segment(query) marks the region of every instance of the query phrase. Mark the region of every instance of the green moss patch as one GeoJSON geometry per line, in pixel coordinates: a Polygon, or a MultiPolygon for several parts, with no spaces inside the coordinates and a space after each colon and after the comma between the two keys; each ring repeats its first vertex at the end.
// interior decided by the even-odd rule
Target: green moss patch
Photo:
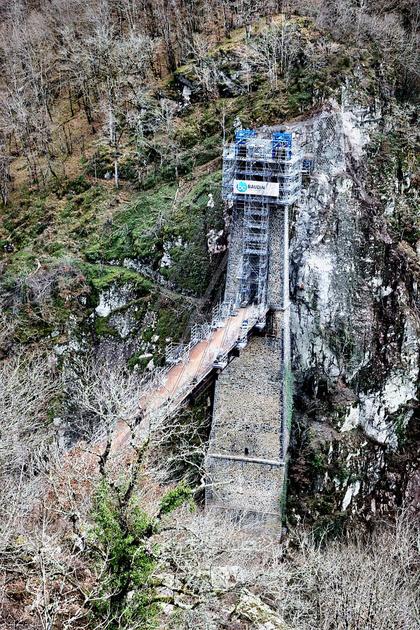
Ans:
{"type": "Polygon", "coordinates": [[[107,265],[98,265],[86,263],[80,265],[88,280],[90,281],[94,288],[100,291],[110,287],[112,284],[124,284],[129,283],[133,285],[137,293],[147,295],[153,290],[153,283],[136,272],[122,267],[107,265]]]}

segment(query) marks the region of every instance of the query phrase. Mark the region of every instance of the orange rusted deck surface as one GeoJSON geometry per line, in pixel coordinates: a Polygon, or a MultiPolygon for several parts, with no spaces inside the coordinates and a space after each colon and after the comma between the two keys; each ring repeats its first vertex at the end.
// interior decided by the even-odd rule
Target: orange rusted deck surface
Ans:
{"type": "Polygon", "coordinates": [[[175,407],[186,398],[194,388],[211,370],[218,355],[227,353],[234,347],[240,336],[243,322],[247,320],[251,322],[251,318],[255,311],[255,307],[250,306],[239,309],[236,315],[226,318],[223,326],[212,331],[208,338],[196,344],[190,351],[187,361],[176,364],[169,370],[161,386],[147,394],[140,403],[145,413],[149,417],[163,405],[173,403],[175,407]]]}

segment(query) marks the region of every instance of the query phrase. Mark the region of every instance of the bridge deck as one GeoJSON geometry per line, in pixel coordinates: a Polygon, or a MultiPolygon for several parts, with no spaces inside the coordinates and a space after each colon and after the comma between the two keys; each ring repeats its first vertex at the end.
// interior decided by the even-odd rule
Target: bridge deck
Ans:
{"type": "Polygon", "coordinates": [[[209,337],[198,343],[190,350],[188,359],[173,366],[167,373],[161,385],[146,393],[139,404],[153,425],[154,416],[159,416],[161,411],[166,415],[173,413],[176,409],[195,388],[209,373],[213,368],[214,363],[218,356],[228,354],[236,345],[244,329],[244,325],[248,321],[247,330],[251,329],[258,319],[257,310],[253,305],[238,309],[236,314],[226,318],[222,327],[213,329],[209,337]]]}

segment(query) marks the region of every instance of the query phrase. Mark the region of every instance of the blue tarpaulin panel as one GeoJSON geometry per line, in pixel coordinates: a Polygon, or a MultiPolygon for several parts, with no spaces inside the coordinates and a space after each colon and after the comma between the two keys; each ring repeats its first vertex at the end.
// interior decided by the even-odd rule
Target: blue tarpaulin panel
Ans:
{"type": "Polygon", "coordinates": [[[247,129],[242,129],[244,130],[239,130],[235,132],[235,140],[237,143],[242,142],[249,138],[254,137],[256,136],[256,132],[255,130],[247,129]]]}
{"type": "Polygon", "coordinates": [[[292,146],[292,134],[288,132],[275,132],[272,136],[272,140],[274,148],[275,147],[280,147],[289,148],[289,150],[292,146]]]}

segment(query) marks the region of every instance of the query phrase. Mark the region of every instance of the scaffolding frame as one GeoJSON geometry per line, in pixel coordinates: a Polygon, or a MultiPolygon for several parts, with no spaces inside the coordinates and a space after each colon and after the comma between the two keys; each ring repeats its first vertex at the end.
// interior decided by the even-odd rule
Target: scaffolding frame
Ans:
{"type": "Polygon", "coordinates": [[[265,304],[267,299],[267,286],[269,247],[269,231],[270,215],[277,206],[290,206],[298,200],[302,183],[302,155],[300,150],[294,146],[293,133],[277,132],[268,137],[258,136],[254,130],[245,129],[236,133],[235,142],[224,146],[222,194],[224,199],[234,205],[238,215],[243,217],[243,239],[242,262],[240,269],[239,288],[237,303],[243,306],[250,303],[265,304]],[[235,181],[244,184],[244,189],[249,191],[248,183],[261,183],[265,185],[274,185],[279,195],[265,194],[240,193],[235,187],[235,181]]]}

